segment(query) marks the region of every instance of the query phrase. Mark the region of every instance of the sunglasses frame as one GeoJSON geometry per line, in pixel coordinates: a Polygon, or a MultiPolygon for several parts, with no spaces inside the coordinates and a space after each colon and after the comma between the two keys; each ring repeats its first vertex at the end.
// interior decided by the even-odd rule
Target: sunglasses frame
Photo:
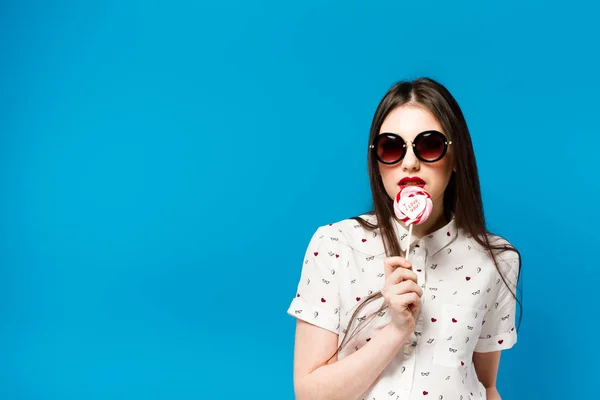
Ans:
{"type": "Polygon", "coordinates": [[[375,158],[381,163],[389,165],[398,163],[406,156],[407,150],[407,146],[409,143],[413,147],[413,151],[416,157],[421,161],[427,163],[431,163],[439,161],[446,155],[448,148],[452,143],[443,133],[436,130],[426,130],[418,134],[413,141],[405,141],[400,135],[386,132],[377,135],[369,147],[372,151],[375,158]],[[423,159],[418,153],[414,151],[415,146],[414,142],[427,133],[432,133],[441,135],[444,139],[444,147],[442,153],[438,158],[431,160],[423,159]],[[381,137],[383,136],[398,139],[403,143],[403,151],[401,156],[396,160],[388,162],[382,160],[377,153],[377,146],[381,137]]]}

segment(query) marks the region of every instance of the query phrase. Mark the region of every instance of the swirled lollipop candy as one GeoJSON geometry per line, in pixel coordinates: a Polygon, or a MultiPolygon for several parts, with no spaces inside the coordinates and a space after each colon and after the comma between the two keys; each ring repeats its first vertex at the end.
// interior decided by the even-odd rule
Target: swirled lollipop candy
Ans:
{"type": "Polygon", "coordinates": [[[413,224],[420,224],[426,221],[431,214],[433,205],[430,194],[425,190],[416,186],[407,186],[398,193],[394,202],[394,210],[396,217],[409,226],[408,243],[405,257],[408,261],[408,258],[413,224]]]}

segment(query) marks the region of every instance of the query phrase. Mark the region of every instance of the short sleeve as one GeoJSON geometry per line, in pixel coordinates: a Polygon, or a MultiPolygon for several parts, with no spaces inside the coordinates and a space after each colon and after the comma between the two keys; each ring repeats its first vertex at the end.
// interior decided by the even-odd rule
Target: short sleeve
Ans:
{"type": "Polygon", "coordinates": [[[517,341],[517,334],[515,325],[516,317],[516,308],[517,302],[513,294],[517,294],[516,288],[519,276],[520,268],[520,259],[516,253],[510,252],[509,257],[498,258],[499,266],[506,280],[506,284],[498,273],[491,284],[494,286],[498,285],[497,294],[484,317],[482,329],[475,350],[477,352],[490,352],[503,350],[512,348],[517,341]]]}
{"type": "Polygon", "coordinates": [[[287,314],[333,332],[339,334],[340,321],[339,316],[339,302],[338,267],[340,254],[338,241],[330,235],[328,230],[324,227],[320,227],[313,235],[307,247],[297,288],[297,292],[288,309],[287,314]]]}

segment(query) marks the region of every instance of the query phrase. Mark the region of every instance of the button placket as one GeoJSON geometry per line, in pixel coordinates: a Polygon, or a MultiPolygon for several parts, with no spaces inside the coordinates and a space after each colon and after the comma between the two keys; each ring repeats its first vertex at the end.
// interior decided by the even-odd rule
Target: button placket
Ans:
{"type": "MultiPolygon", "coordinates": [[[[420,241],[416,244],[420,247],[415,247],[415,257],[416,265],[414,265],[414,270],[417,275],[418,283],[424,294],[426,289],[426,270],[425,266],[427,253],[426,249],[424,246],[423,241],[420,241]]],[[[423,318],[424,318],[421,312],[416,322],[415,330],[416,338],[417,342],[418,342],[423,331],[423,324],[424,326],[423,318]]],[[[421,310],[425,301],[425,296],[421,296],[421,310]]]]}
{"type": "MultiPolygon", "coordinates": [[[[412,343],[405,347],[405,354],[411,358],[411,378],[409,388],[408,386],[404,394],[408,394],[412,392],[412,384],[416,375],[416,346],[421,340],[424,324],[424,319],[422,311],[416,321],[414,331],[410,339],[412,343]]],[[[413,259],[413,270],[417,276],[417,283],[421,288],[423,292],[425,292],[426,284],[426,270],[425,265],[427,253],[422,240],[415,244],[413,259]]],[[[420,297],[422,303],[421,308],[422,310],[424,296],[420,297]]]]}
{"type": "MultiPolygon", "coordinates": [[[[412,247],[411,256],[410,260],[412,265],[412,270],[417,276],[417,283],[422,289],[425,281],[425,253],[423,241],[416,241],[412,247]]],[[[405,359],[410,359],[410,365],[414,371],[416,361],[415,352],[415,347],[417,346],[423,327],[423,319],[422,314],[420,314],[415,324],[415,330],[410,336],[405,345],[403,351],[405,359]]]]}

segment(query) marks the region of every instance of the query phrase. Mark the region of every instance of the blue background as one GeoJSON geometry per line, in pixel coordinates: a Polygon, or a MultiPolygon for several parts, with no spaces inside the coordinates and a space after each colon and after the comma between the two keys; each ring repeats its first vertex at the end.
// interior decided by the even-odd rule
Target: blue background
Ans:
{"type": "Polygon", "coordinates": [[[161,2],[4,2],[0,9],[0,399],[160,399],[237,398],[291,399],[294,321],[285,311],[295,292],[305,247],[317,226],[365,212],[371,207],[366,169],[366,144],[371,117],[380,98],[396,80],[426,75],[445,83],[460,102],[470,126],[477,156],[489,228],[513,242],[523,254],[524,317],[517,346],[502,355],[498,386],[504,399],[594,398],[599,347],[595,343],[598,270],[595,226],[598,222],[598,95],[600,88],[597,10],[575,0],[561,4],[503,2],[501,6],[467,2],[337,1],[315,2],[161,2]]]}

